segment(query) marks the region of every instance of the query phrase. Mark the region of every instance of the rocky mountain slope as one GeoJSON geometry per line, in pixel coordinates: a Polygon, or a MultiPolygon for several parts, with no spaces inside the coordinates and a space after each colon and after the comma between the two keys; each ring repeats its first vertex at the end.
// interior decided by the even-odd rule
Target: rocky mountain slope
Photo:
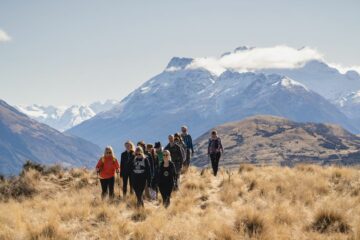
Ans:
{"type": "Polygon", "coordinates": [[[58,163],[64,166],[92,166],[101,152],[98,146],[85,140],[64,134],[46,125],[33,120],[9,105],[0,99],[0,174],[17,174],[26,160],[30,160],[46,164],[51,164],[58,163]]]}

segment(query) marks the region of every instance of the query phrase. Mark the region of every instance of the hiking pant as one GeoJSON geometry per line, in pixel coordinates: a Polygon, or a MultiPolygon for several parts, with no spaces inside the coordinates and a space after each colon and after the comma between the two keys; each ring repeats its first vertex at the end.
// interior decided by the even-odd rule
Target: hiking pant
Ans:
{"type": "Polygon", "coordinates": [[[102,190],[102,199],[104,199],[109,191],[109,198],[114,198],[114,187],[115,177],[111,177],[113,178],[104,179],[100,179],[101,186],[102,190]]]}
{"type": "Polygon", "coordinates": [[[173,189],[174,183],[173,181],[169,181],[159,184],[159,189],[163,200],[163,204],[166,208],[167,207],[170,205],[170,201],[171,195],[173,189]]]}
{"type": "Polygon", "coordinates": [[[184,167],[188,168],[190,164],[191,153],[190,149],[186,149],[186,159],[184,163],[184,167]]]}
{"type": "Polygon", "coordinates": [[[174,190],[178,190],[179,186],[179,181],[182,168],[182,163],[178,162],[174,162],[176,170],[176,181],[174,185],[174,190]]]}
{"type": "Polygon", "coordinates": [[[216,176],[218,171],[219,159],[220,161],[221,153],[219,152],[215,153],[211,153],[210,156],[213,172],[214,176],[216,176]]]}
{"type": "Polygon", "coordinates": [[[144,206],[143,197],[143,193],[145,188],[146,182],[146,178],[144,174],[138,174],[135,176],[133,176],[132,181],[132,185],[133,189],[135,192],[137,199],[137,207],[144,206]]]}
{"type": "Polygon", "coordinates": [[[148,188],[150,188],[148,184],[145,184],[145,191],[144,189],[145,194],[144,194],[146,199],[149,200],[151,200],[150,191],[150,189],[148,188]]]}
{"type": "Polygon", "coordinates": [[[122,176],[123,184],[123,196],[126,196],[127,192],[127,189],[128,183],[129,181],[130,191],[131,195],[133,192],[132,185],[132,181],[129,175],[130,174],[125,174],[122,176]]]}

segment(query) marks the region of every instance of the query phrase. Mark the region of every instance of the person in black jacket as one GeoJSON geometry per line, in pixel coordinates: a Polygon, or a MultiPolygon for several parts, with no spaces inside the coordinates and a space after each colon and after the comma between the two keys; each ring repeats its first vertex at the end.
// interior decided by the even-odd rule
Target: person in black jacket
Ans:
{"type": "Polygon", "coordinates": [[[224,151],[221,141],[217,134],[217,131],[213,130],[211,133],[211,137],[209,138],[208,147],[208,156],[210,157],[214,176],[216,176],[218,171],[219,161],[221,157],[221,153],[225,152],[224,151]]]}
{"type": "Polygon", "coordinates": [[[132,183],[132,186],[135,192],[137,199],[137,207],[144,206],[143,198],[143,194],[146,184],[150,185],[151,181],[151,177],[150,166],[148,159],[145,157],[143,149],[141,147],[137,147],[135,151],[135,157],[131,164],[130,165],[130,175],[132,183]]]}
{"type": "Polygon", "coordinates": [[[127,141],[125,144],[125,149],[126,149],[121,155],[120,174],[121,179],[122,177],[123,185],[123,196],[125,197],[127,193],[127,189],[128,183],[129,181],[130,189],[130,194],[134,193],[133,192],[132,186],[132,182],[130,176],[130,165],[133,160],[134,160],[135,156],[135,149],[134,145],[131,141],[127,141]]]}
{"type": "Polygon", "coordinates": [[[174,164],[171,160],[170,152],[167,150],[165,150],[163,155],[164,157],[164,161],[159,167],[157,175],[157,184],[159,188],[163,201],[163,205],[164,205],[166,209],[169,205],[172,191],[176,182],[176,175],[177,177],[176,169],[174,164]]]}
{"type": "Polygon", "coordinates": [[[169,143],[165,148],[165,150],[167,150],[170,152],[171,158],[175,166],[176,170],[176,182],[174,187],[176,191],[177,190],[179,186],[179,180],[182,167],[185,157],[182,149],[175,141],[175,139],[173,135],[169,135],[168,140],[169,138],[169,143]]]}

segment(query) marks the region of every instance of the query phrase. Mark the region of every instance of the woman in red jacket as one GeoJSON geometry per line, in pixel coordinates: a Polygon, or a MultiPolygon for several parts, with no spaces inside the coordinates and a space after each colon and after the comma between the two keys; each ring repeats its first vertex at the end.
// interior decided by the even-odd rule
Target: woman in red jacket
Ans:
{"type": "Polygon", "coordinates": [[[109,193],[109,197],[110,199],[114,198],[114,190],[115,176],[115,172],[119,173],[120,171],[120,167],[117,159],[115,158],[113,150],[111,146],[105,147],[104,156],[100,158],[96,166],[97,173],[99,173],[102,190],[102,198],[103,200],[106,196],[108,191],[109,193]]]}

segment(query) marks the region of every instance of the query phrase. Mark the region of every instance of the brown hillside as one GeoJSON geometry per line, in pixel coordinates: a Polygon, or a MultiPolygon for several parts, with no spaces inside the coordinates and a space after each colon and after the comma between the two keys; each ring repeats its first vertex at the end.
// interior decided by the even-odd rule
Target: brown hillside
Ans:
{"type": "MultiPolygon", "coordinates": [[[[293,165],[297,163],[333,164],[346,165],[356,164],[360,163],[360,137],[352,134],[337,125],[333,125],[313,123],[297,123],[283,118],[271,116],[255,116],[239,122],[234,122],[222,125],[215,128],[222,139],[225,153],[220,164],[230,166],[237,166],[241,163],[246,163],[272,165],[293,165]]],[[[207,148],[208,140],[211,130],[196,140],[196,156],[194,162],[195,166],[204,166],[208,163],[207,154],[207,148]]]]}

